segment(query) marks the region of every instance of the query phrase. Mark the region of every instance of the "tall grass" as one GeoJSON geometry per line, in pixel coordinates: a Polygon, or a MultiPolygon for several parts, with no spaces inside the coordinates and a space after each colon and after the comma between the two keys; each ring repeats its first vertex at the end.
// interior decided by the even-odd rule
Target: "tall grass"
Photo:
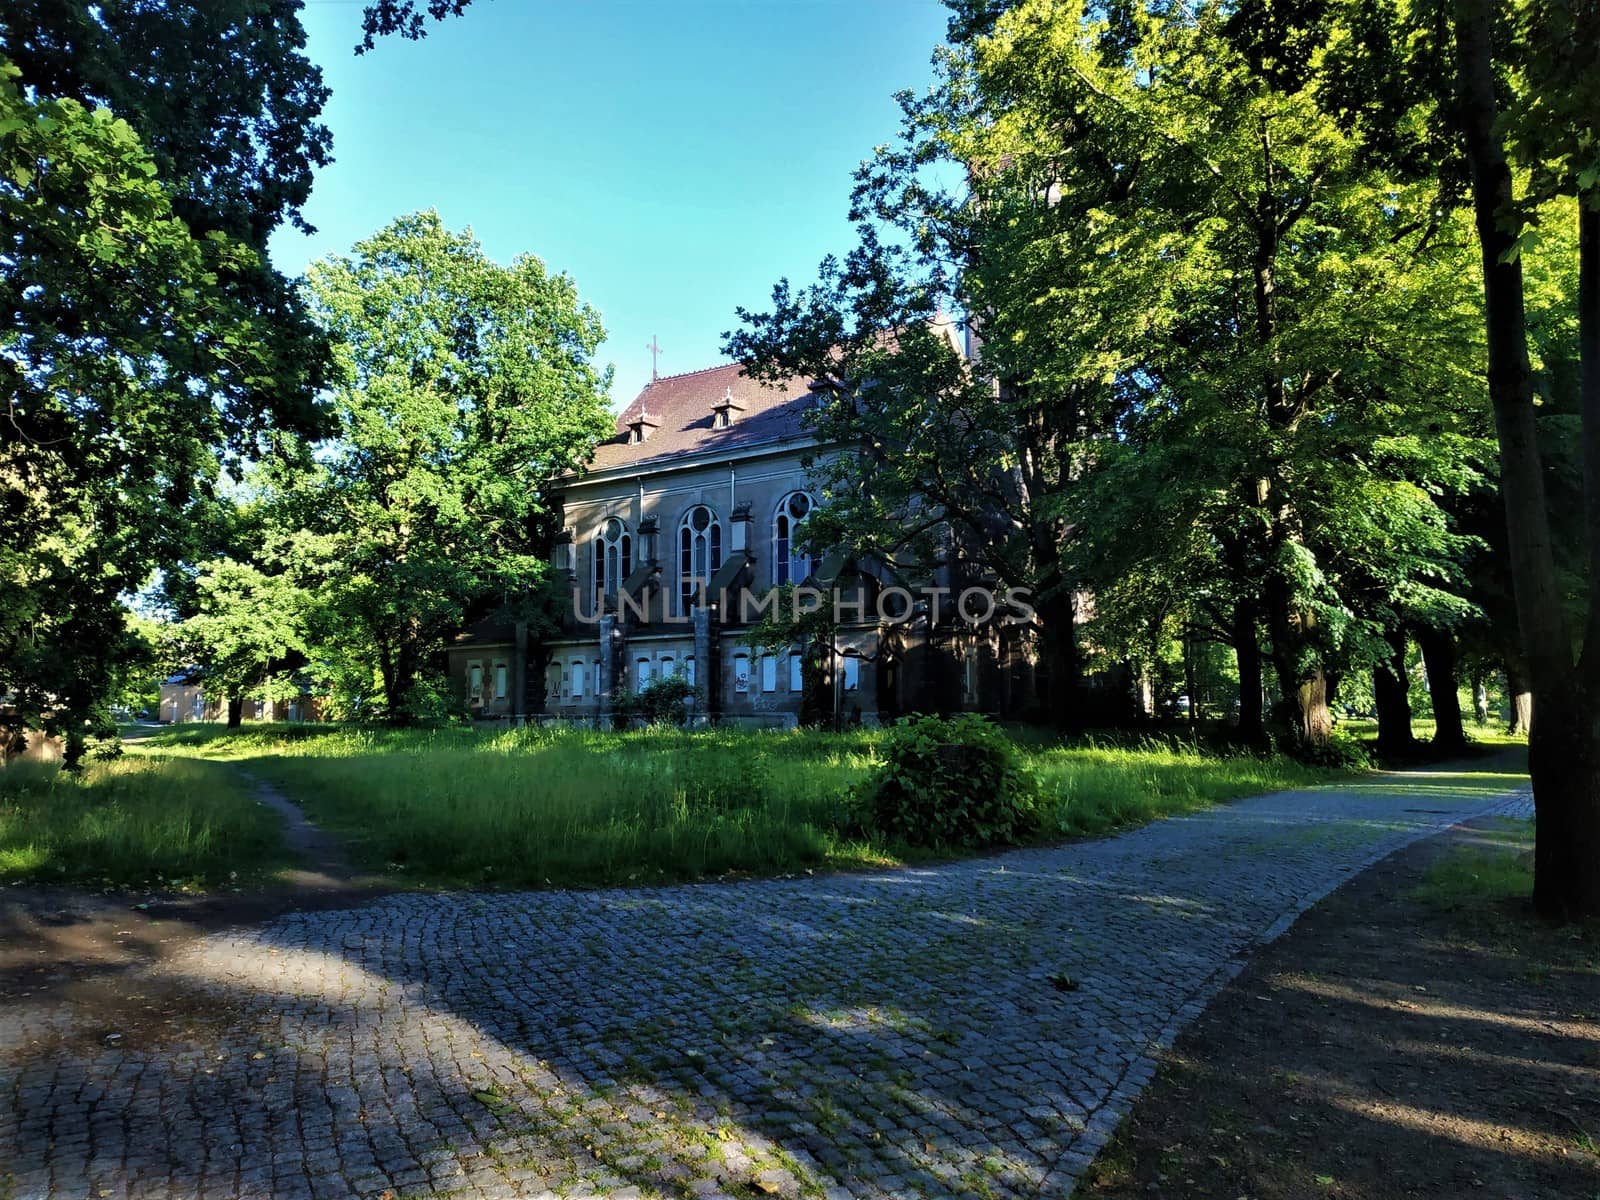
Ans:
{"type": "Polygon", "coordinates": [[[1340,777],[1341,772],[1310,766],[1285,757],[1262,757],[1244,754],[1219,755],[1180,740],[1144,739],[1125,744],[1081,744],[1041,748],[1031,755],[1039,781],[1039,816],[1044,834],[1095,835],[1239,797],[1316,785],[1340,777]]]}
{"type": "Polygon", "coordinates": [[[158,885],[208,887],[249,880],[284,861],[280,820],[257,802],[234,772],[218,765],[192,759],[155,755],[92,762],[76,777],[53,766],[24,761],[0,768],[0,882],[64,882],[130,886],[158,885]]]}
{"type": "MultiPolygon", "coordinates": [[[[876,732],[636,730],[398,731],[267,726],[229,732],[191,728],[162,735],[155,742],[167,751],[247,763],[290,795],[322,826],[346,839],[359,862],[420,883],[479,886],[651,882],[746,872],[766,874],[820,867],[855,867],[927,857],[865,826],[850,789],[875,763],[876,732]]],[[[1279,759],[1219,758],[1192,746],[1164,741],[1063,745],[1060,740],[1028,733],[1018,745],[1040,782],[1033,836],[1042,839],[1101,833],[1215,801],[1327,780],[1334,774],[1279,759]]]]}

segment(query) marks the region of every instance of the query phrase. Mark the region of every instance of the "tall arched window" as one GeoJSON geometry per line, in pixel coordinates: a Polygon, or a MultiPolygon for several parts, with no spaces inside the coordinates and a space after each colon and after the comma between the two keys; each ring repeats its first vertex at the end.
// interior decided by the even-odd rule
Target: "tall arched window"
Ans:
{"type": "Polygon", "coordinates": [[[606,521],[594,538],[594,576],[596,605],[605,597],[615,599],[620,585],[632,571],[632,540],[623,521],[613,517],[606,521]]]}
{"type": "Polygon", "coordinates": [[[688,614],[722,562],[721,529],[714,513],[705,505],[696,505],[685,514],[680,524],[679,541],[680,563],[680,604],[682,613],[688,614]]]}
{"type": "Polygon", "coordinates": [[[811,572],[811,558],[799,549],[797,544],[800,530],[814,508],[814,501],[807,493],[797,491],[785,496],[780,502],[774,519],[773,536],[774,579],[777,585],[803,582],[811,572]]]}

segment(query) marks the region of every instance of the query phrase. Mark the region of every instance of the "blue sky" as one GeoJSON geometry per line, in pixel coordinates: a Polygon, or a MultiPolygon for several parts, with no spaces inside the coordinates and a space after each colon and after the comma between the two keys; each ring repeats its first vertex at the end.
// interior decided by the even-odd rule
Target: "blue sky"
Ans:
{"type": "Polygon", "coordinates": [[[391,39],[357,59],[362,0],[308,0],[304,13],[310,52],[334,92],[323,118],[334,132],[336,162],[320,172],[306,213],[318,234],[281,229],[271,247],[277,266],[293,275],[324,254],[343,251],[399,214],[434,206],[451,228],[470,227],[499,262],[528,251],[575,278],[582,295],[602,312],[609,337],[600,357],[616,364],[613,403],[624,405],[649,378],[651,335],[660,339],[662,375],[694,370],[720,361],[721,332],[735,325],[734,306],[764,306],[778,277],[809,281],[821,256],[853,244],[846,214],[851,172],[876,144],[892,140],[899,123],[894,91],[926,88],[947,15],[937,0],[593,0],[477,0],[463,17],[435,25],[420,43],[391,39]]]}

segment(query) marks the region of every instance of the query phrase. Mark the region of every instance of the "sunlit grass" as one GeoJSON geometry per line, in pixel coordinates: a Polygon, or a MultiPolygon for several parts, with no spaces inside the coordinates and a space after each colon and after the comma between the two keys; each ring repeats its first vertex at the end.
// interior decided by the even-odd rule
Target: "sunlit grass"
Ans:
{"type": "MultiPolygon", "coordinates": [[[[649,729],[620,732],[574,729],[392,731],[257,725],[234,731],[187,726],[152,739],[159,751],[244,763],[294,797],[318,824],[346,839],[360,864],[424,884],[486,886],[646,882],[885,865],[928,857],[867,827],[850,791],[874,765],[879,733],[649,729]]],[[[1221,757],[1169,740],[1066,744],[1036,731],[1020,731],[1017,743],[1039,783],[1033,835],[1037,840],[1106,832],[1235,797],[1329,781],[1340,775],[1281,759],[1221,757]]]]}
{"type": "Polygon", "coordinates": [[[1479,908],[1506,900],[1531,896],[1534,876],[1533,869],[1534,826],[1532,821],[1500,818],[1493,821],[1484,838],[1494,844],[1489,848],[1460,848],[1431,866],[1413,893],[1416,898],[1432,906],[1445,909],[1479,908]]]}
{"type": "Polygon", "coordinates": [[[63,882],[125,886],[212,887],[251,879],[284,861],[279,819],[258,803],[236,773],[214,763],[164,755],[142,755],[91,763],[76,777],[50,765],[22,761],[0,769],[0,883],[63,882]]]}

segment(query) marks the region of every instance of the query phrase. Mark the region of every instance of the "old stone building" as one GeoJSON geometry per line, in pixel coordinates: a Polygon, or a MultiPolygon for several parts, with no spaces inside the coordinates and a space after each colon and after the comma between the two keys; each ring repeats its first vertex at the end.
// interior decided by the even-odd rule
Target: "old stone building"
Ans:
{"type": "Polygon", "coordinates": [[[1021,711],[1034,702],[1031,657],[1024,638],[962,623],[951,605],[935,620],[905,597],[889,602],[880,573],[840,552],[809,554],[802,532],[820,500],[801,461],[809,455],[844,451],[817,445],[803,418],[816,398],[804,378],[773,387],[750,379],[736,363],[656,380],[618,418],[616,435],[599,447],[587,471],[561,481],[562,532],[554,564],[572,595],[561,636],[536,645],[515,627],[486,622],[464,633],[449,649],[449,670],[460,697],[477,718],[594,719],[611,714],[618,698],[666,676],[679,675],[697,688],[696,719],[785,726],[799,719],[805,689],[812,688],[811,716],[844,724],[876,722],[905,712],[941,710],[1021,711]],[[820,653],[801,645],[767,648],[749,645],[749,621],[784,583],[841,598],[840,619],[820,653]]]}

